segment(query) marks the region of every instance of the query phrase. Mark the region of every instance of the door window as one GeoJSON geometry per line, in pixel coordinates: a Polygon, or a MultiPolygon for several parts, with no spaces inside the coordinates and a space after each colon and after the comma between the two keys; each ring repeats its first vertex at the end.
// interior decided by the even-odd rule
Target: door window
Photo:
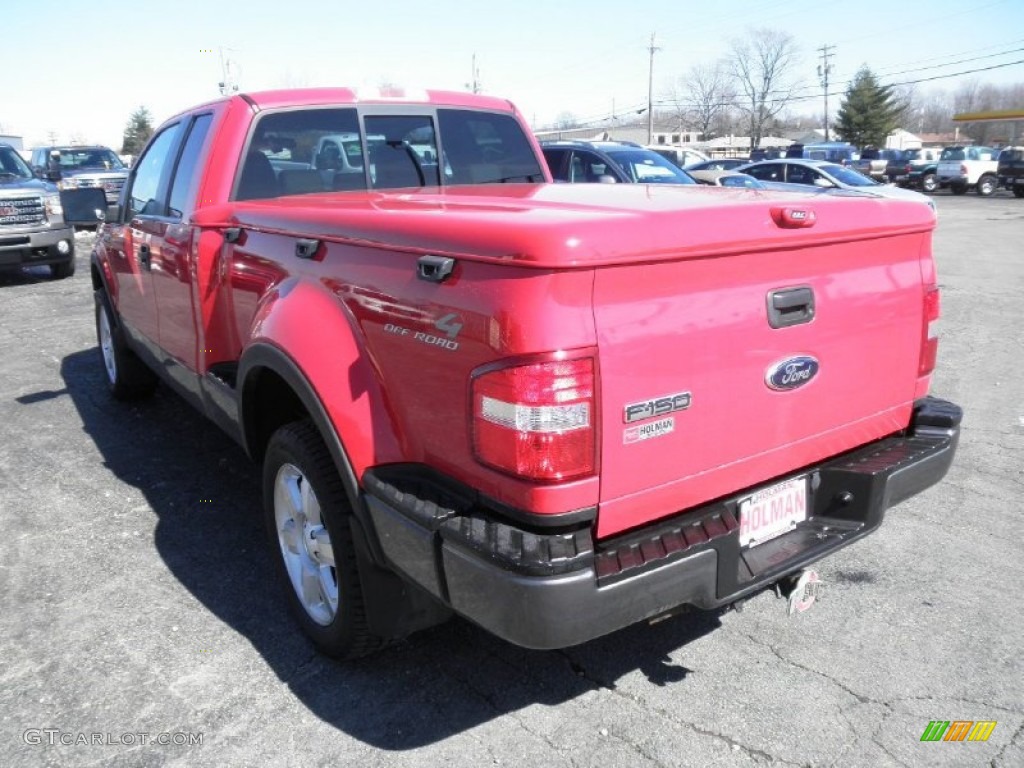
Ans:
{"type": "Polygon", "coordinates": [[[744,172],[760,180],[767,181],[783,181],[782,169],[781,165],[774,163],[751,167],[745,170],[744,172]]]}
{"type": "Polygon", "coordinates": [[[179,220],[183,218],[185,210],[191,210],[191,204],[194,200],[199,178],[196,174],[196,168],[212,119],[212,114],[203,114],[195,118],[191,126],[176,168],[169,199],[169,215],[179,220]]]}
{"type": "Polygon", "coordinates": [[[569,150],[556,148],[544,147],[542,152],[554,180],[559,181],[568,181],[568,173],[566,167],[566,159],[569,154],[569,150]]]}
{"type": "Polygon", "coordinates": [[[172,151],[175,147],[180,125],[174,124],[163,131],[156,137],[139,160],[127,199],[129,203],[129,219],[138,216],[158,216],[165,214],[166,194],[166,184],[161,184],[167,177],[168,161],[172,156],[172,151]]]}

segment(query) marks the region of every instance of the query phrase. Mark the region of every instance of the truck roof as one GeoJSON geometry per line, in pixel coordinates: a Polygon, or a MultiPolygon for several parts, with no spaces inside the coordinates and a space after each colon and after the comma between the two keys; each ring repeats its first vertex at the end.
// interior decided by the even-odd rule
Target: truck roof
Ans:
{"type": "Polygon", "coordinates": [[[338,88],[325,88],[281,89],[233,94],[182,110],[179,114],[186,114],[209,105],[234,100],[243,101],[260,109],[270,109],[351,104],[413,104],[483,109],[498,112],[513,113],[517,111],[513,104],[505,99],[464,92],[437,90],[393,88],[338,88]]]}

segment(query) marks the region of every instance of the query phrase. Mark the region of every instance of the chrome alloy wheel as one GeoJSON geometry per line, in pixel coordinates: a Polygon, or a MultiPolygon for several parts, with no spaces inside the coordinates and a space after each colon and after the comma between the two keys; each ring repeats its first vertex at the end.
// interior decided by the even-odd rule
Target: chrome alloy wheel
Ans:
{"type": "Polygon", "coordinates": [[[324,524],[318,499],[306,476],[293,464],[285,463],[278,470],[274,486],[274,509],[277,534],[288,576],[299,600],[309,617],[320,626],[328,626],[334,619],[338,610],[338,583],[333,549],[329,534],[324,524]]]}
{"type": "Polygon", "coordinates": [[[100,328],[100,344],[103,360],[109,381],[113,384],[117,381],[117,366],[114,347],[114,342],[108,312],[105,307],[101,307],[99,324],[100,328]]]}

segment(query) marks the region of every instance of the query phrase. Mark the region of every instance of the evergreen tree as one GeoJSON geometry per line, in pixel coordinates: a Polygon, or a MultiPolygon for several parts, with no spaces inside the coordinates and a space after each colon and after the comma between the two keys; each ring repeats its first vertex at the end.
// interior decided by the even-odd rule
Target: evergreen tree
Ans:
{"type": "Polygon", "coordinates": [[[905,107],[893,92],[891,86],[881,86],[874,74],[864,66],[857,74],[846,92],[834,125],[836,132],[846,141],[860,147],[870,145],[884,148],[888,136],[898,127],[905,107]]]}
{"type": "Polygon", "coordinates": [[[152,118],[147,108],[140,107],[132,113],[124,130],[121,154],[136,156],[140,153],[151,136],[153,132],[152,118]]]}

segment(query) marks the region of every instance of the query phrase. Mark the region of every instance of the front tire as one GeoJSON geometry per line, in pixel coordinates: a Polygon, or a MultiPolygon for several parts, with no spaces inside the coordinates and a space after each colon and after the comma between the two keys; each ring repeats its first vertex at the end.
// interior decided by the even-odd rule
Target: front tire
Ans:
{"type": "Polygon", "coordinates": [[[76,266],[74,255],[72,255],[67,261],[50,264],[49,267],[52,278],[56,280],[69,278],[74,275],[76,266]]]}
{"type": "Polygon", "coordinates": [[[99,289],[95,293],[97,338],[100,356],[108,388],[114,398],[120,400],[131,400],[138,399],[151,395],[157,384],[157,377],[128,347],[121,328],[116,321],[108,298],[103,290],[99,289]]]}
{"type": "Polygon", "coordinates": [[[1013,187],[1013,193],[1015,197],[1020,198],[1024,198],[1024,186],[1018,185],[1013,187]]]}
{"type": "Polygon", "coordinates": [[[386,641],[369,630],[350,523],[351,509],[346,492],[327,448],[313,424],[306,420],[284,425],[271,436],[264,460],[263,483],[265,521],[278,569],[284,579],[290,607],[304,631],[320,651],[332,657],[347,659],[359,657],[378,650],[386,641]]]}
{"type": "Polygon", "coordinates": [[[986,175],[981,177],[977,183],[976,190],[978,195],[984,197],[989,197],[996,191],[997,185],[997,181],[995,177],[986,175]]]}

